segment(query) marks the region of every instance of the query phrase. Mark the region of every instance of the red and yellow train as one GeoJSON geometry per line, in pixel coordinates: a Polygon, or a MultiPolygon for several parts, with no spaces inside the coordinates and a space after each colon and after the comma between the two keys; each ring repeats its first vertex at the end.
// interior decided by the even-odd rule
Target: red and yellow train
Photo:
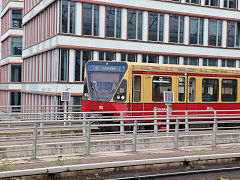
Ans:
{"type": "Polygon", "coordinates": [[[217,67],[197,66],[173,65],[146,63],[141,63],[110,61],[90,61],[86,64],[85,71],[84,90],[82,108],[82,112],[100,111],[104,113],[106,111],[153,111],[155,107],[159,110],[166,110],[166,104],[164,103],[163,92],[166,91],[172,91],[174,94],[174,102],[172,105],[172,110],[225,110],[240,109],[240,69],[234,68],[217,67]]]}

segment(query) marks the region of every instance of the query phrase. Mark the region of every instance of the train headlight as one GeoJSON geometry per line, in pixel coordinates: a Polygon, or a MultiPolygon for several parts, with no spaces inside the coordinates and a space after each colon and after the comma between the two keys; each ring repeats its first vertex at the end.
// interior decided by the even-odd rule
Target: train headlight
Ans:
{"type": "Polygon", "coordinates": [[[113,98],[114,101],[118,102],[122,102],[126,101],[127,94],[126,96],[127,88],[127,80],[123,79],[123,80],[116,92],[113,98]]]}

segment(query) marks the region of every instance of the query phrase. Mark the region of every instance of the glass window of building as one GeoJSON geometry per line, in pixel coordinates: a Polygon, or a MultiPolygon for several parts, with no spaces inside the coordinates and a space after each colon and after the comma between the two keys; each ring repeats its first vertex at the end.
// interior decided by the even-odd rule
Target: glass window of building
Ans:
{"type": "Polygon", "coordinates": [[[99,60],[105,60],[110,61],[115,60],[115,53],[113,52],[108,52],[100,51],[99,54],[99,60]]]}
{"type": "Polygon", "coordinates": [[[222,42],[222,20],[210,19],[209,22],[209,45],[214,46],[221,46],[222,42]]]}
{"type": "Polygon", "coordinates": [[[199,0],[187,0],[184,2],[194,4],[199,4],[199,0]]]}
{"type": "Polygon", "coordinates": [[[72,2],[64,0],[62,2],[62,6],[60,7],[62,7],[61,11],[62,9],[62,14],[61,19],[62,17],[61,26],[61,32],[64,33],[75,33],[75,2],[72,2]]]}
{"type": "Polygon", "coordinates": [[[134,10],[129,9],[128,12],[128,39],[142,40],[142,11],[134,10]]]}
{"type": "Polygon", "coordinates": [[[92,51],[84,50],[76,50],[75,65],[75,81],[83,81],[84,77],[84,69],[85,65],[87,62],[87,61],[92,59],[92,51]]]}
{"type": "Polygon", "coordinates": [[[98,5],[83,3],[83,35],[98,36],[99,34],[99,5],[98,5]]]}
{"type": "Polygon", "coordinates": [[[218,6],[218,0],[205,0],[205,5],[210,6],[218,6]]]}
{"type": "Polygon", "coordinates": [[[121,61],[127,61],[132,62],[136,62],[136,54],[134,53],[121,53],[121,61]]]}
{"type": "Polygon", "coordinates": [[[178,57],[176,56],[164,56],[164,64],[178,64],[178,57]]]}
{"type": "Polygon", "coordinates": [[[20,65],[16,65],[12,64],[11,67],[11,79],[10,77],[11,81],[12,82],[21,82],[21,70],[22,66],[20,65]]]}
{"type": "Polygon", "coordinates": [[[234,0],[224,0],[224,7],[227,8],[231,8],[236,9],[236,2],[238,1],[234,0]]]}
{"type": "Polygon", "coordinates": [[[240,30],[240,26],[238,22],[228,21],[228,47],[239,47],[239,38],[240,30]]]}
{"type": "Polygon", "coordinates": [[[106,37],[120,38],[121,36],[121,8],[109,7],[110,6],[106,7],[106,37]]]}
{"type": "Polygon", "coordinates": [[[222,62],[222,67],[236,67],[235,62],[235,60],[227,59],[223,59],[222,62]]]}
{"type": "Polygon", "coordinates": [[[197,44],[202,45],[203,43],[203,18],[191,17],[190,18],[190,44],[197,44]]]}
{"type": "Polygon", "coordinates": [[[59,81],[67,81],[68,79],[68,50],[66,49],[61,49],[60,52],[60,56],[59,71],[60,72],[59,75],[60,75],[59,77],[59,81]]]}
{"type": "Polygon", "coordinates": [[[218,64],[217,63],[217,59],[209,58],[204,58],[203,61],[203,66],[217,66],[218,64]]]}
{"type": "Polygon", "coordinates": [[[205,102],[211,102],[218,101],[219,97],[218,99],[219,93],[219,80],[217,79],[204,78],[202,81],[202,101],[205,102]]]}
{"type": "Polygon", "coordinates": [[[154,41],[163,41],[163,33],[164,19],[164,15],[160,13],[153,12],[149,12],[149,40],[154,41]]]}
{"type": "MultiPolygon", "coordinates": [[[[12,106],[20,106],[21,104],[21,92],[10,92],[10,105],[12,106]]],[[[15,109],[17,107],[13,108],[15,109]]]]}
{"type": "Polygon", "coordinates": [[[22,55],[22,37],[11,37],[11,55],[22,55]]]}
{"type": "Polygon", "coordinates": [[[221,97],[222,101],[227,102],[236,101],[237,99],[237,80],[235,79],[223,79],[222,82],[221,97]]]}
{"type": "Polygon", "coordinates": [[[198,61],[199,63],[198,58],[194,57],[184,57],[184,65],[198,65],[198,61]]]}
{"type": "Polygon", "coordinates": [[[158,63],[158,56],[156,55],[150,55],[152,54],[148,55],[149,54],[143,54],[142,57],[142,62],[147,63],[158,63]]]}
{"type": "Polygon", "coordinates": [[[152,100],[156,102],[163,102],[164,100],[164,91],[171,91],[172,87],[172,79],[171,77],[161,76],[155,76],[153,77],[152,88],[152,100]]]}
{"type": "Polygon", "coordinates": [[[184,16],[174,15],[170,15],[170,42],[179,43],[183,43],[184,29],[184,16]]]}
{"type": "Polygon", "coordinates": [[[22,10],[13,9],[12,12],[12,14],[11,27],[16,28],[22,28],[22,10]]]}

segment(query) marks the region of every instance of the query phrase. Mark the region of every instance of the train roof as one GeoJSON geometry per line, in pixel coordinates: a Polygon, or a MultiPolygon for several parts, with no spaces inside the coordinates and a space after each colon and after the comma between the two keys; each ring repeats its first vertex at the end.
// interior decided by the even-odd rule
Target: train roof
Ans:
{"type": "Polygon", "coordinates": [[[230,75],[240,75],[240,69],[238,68],[220,67],[201,66],[180,65],[164,64],[146,63],[126,62],[132,67],[132,71],[141,71],[160,72],[171,72],[182,73],[207,74],[211,74],[230,75]]]}

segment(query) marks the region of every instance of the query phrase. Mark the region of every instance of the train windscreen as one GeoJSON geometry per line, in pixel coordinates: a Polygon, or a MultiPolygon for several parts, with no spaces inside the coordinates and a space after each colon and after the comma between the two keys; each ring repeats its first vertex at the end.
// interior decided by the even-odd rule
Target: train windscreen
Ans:
{"type": "Polygon", "coordinates": [[[128,67],[126,63],[120,62],[105,62],[89,61],[86,66],[86,70],[87,74],[89,91],[90,98],[93,100],[103,100],[108,101],[111,99],[115,92],[128,67]]]}

